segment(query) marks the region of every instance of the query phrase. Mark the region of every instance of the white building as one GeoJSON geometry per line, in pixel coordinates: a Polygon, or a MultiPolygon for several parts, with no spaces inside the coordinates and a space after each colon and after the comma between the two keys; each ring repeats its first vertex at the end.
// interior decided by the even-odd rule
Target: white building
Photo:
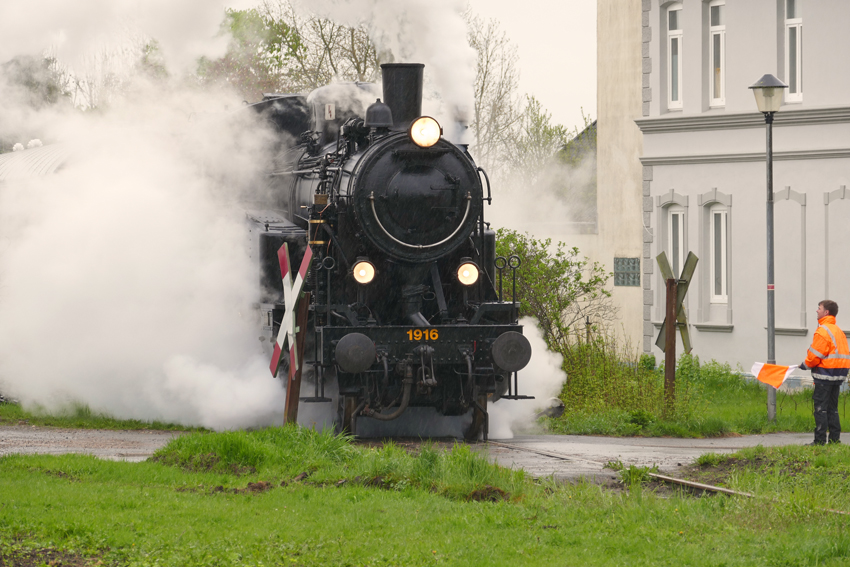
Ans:
{"type": "MultiPolygon", "coordinates": [[[[776,352],[778,364],[801,363],[816,324],[815,309],[819,300],[834,299],[841,308],[838,324],[850,329],[850,170],[850,75],[841,68],[843,55],[850,54],[850,3],[846,0],[642,0],[642,116],[635,121],[643,135],[641,152],[644,236],[643,261],[643,351],[661,354],[654,344],[664,313],[664,287],[654,256],[665,250],[677,273],[689,250],[700,259],[686,302],[695,354],[748,367],[766,359],[766,127],[749,86],[769,72],[790,85],[773,127],[775,212],[776,352]]],[[[605,123],[600,103],[600,158],[605,123]]],[[[600,193],[599,211],[600,227],[606,205],[600,193]]]]}
{"type": "Polygon", "coordinates": [[[649,244],[644,244],[644,227],[647,215],[642,212],[642,167],[640,159],[642,149],[641,132],[634,121],[642,116],[642,54],[641,50],[643,29],[639,23],[647,0],[597,0],[597,219],[598,233],[590,246],[579,248],[614,273],[613,300],[620,314],[612,330],[624,336],[632,347],[639,348],[642,344],[644,321],[648,315],[644,306],[649,280],[640,272],[647,267],[646,257],[650,254],[649,244]]]}

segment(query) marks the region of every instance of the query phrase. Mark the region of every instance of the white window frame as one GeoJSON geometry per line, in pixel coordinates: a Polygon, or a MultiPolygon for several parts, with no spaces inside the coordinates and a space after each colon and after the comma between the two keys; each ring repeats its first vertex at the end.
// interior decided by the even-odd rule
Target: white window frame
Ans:
{"type": "Polygon", "coordinates": [[[670,5],[667,9],[666,27],[667,29],[667,76],[668,110],[679,110],[683,109],[682,96],[683,83],[682,76],[683,67],[682,63],[683,57],[683,34],[681,20],[682,3],[677,3],[670,5]],[[678,12],[677,17],[678,30],[671,30],[669,26],[671,12],[678,12]],[[675,70],[673,64],[673,46],[675,42],[678,55],[675,70]],[[676,101],[673,98],[674,86],[678,96],[676,101]],[[674,70],[676,75],[675,85],[673,78],[674,70]]]}
{"type": "Polygon", "coordinates": [[[725,0],[712,0],[709,4],[708,22],[709,26],[709,86],[709,93],[710,107],[720,107],[725,106],[725,73],[726,69],[725,60],[725,30],[725,10],[725,0]],[[711,7],[719,7],[722,14],[721,25],[711,26],[711,7]],[[715,76],[714,65],[716,59],[720,61],[719,73],[715,76]],[[720,51],[719,56],[715,53],[715,38],[719,38],[719,47],[720,51]],[[715,97],[715,81],[719,81],[719,97],[715,97]]]}
{"type": "MultiPolygon", "coordinates": [[[[680,250],[685,258],[689,249],[689,236],[688,229],[690,221],[689,196],[678,194],[671,188],[669,192],[654,196],[657,218],[658,236],[656,253],[665,252],[672,267],[673,262],[670,243],[672,239],[671,218],[671,213],[679,213],[683,215],[681,222],[681,233],[680,250]]],[[[666,289],[664,279],[659,270],[656,277],[655,287],[657,294],[657,299],[654,303],[656,307],[656,321],[662,321],[665,315],[664,307],[665,301],[664,294],[666,289]]],[[[707,257],[700,250],[699,255],[707,257]]],[[[698,276],[703,272],[697,271],[698,276]]]]}
{"type": "Polygon", "coordinates": [[[785,57],[785,78],[789,86],[785,93],[785,102],[802,102],[803,95],[802,50],[802,41],[803,27],[801,9],[802,0],[794,0],[795,6],[794,12],[796,17],[792,18],[788,18],[788,0],[783,0],[786,10],[784,43],[785,57]],[[790,37],[792,29],[795,30],[796,42],[794,56],[796,63],[796,69],[791,70],[791,46],[790,37]],[[795,83],[797,88],[796,92],[791,91],[795,83]]]}
{"type": "Polygon", "coordinates": [[[709,282],[710,290],[710,304],[723,304],[728,303],[728,278],[727,267],[728,253],[727,230],[728,214],[727,210],[712,208],[709,212],[709,246],[710,254],[709,258],[710,278],[709,282]],[[720,217],[720,251],[717,250],[715,225],[717,217],[720,217]],[[721,273],[719,274],[721,287],[718,294],[716,283],[718,275],[716,271],[719,263],[721,273]]]}
{"type": "Polygon", "coordinates": [[[667,222],[667,253],[674,276],[679,277],[684,263],[685,239],[685,234],[686,230],[685,223],[685,210],[669,210],[667,222]],[[673,230],[674,218],[678,219],[678,237],[674,238],[673,230]],[[674,255],[674,242],[678,244],[678,253],[674,255]]]}

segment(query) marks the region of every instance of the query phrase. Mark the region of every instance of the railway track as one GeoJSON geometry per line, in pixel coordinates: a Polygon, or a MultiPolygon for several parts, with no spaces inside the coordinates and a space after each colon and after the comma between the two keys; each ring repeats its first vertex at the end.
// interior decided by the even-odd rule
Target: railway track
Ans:
{"type": "MultiPolygon", "coordinates": [[[[666,483],[717,494],[723,494],[731,496],[750,498],[757,498],[757,495],[748,492],[738,491],[719,486],[715,486],[657,473],[648,473],[649,478],[666,483]]],[[[604,466],[606,463],[565,454],[546,450],[541,450],[524,446],[490,441],[488,445],[519,451],[528,452],[566,461],[591,463],[604,466]]],[[[816,508],[817,510],[842,515],[850,515],[850,512],[824,508],[816,508]]],[[[777,502],[779,500],[771,499],[777,502]]]]}
{"type": "MultiPolygon", "coordinates": [[[[737,491],[717,486],[710,485],[684,479],[656,473],[648,473],[649,477],[662,482],[669,483],[709,492],[718,493],[735,496],[741,496],[751,498],[755,496],[750,493],[737,491]]],[[[600,461],[587,459],[583,458],[551,451],[537,449],[499,442],[488,442],[489,445],[505,448],[517,451],[524,451],[566,461],[591,463],[604,466],[607,464],[600,461]]]]}

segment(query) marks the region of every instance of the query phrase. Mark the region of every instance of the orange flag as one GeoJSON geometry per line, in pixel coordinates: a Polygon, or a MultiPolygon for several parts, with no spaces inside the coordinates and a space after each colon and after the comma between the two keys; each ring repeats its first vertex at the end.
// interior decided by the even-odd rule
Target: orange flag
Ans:
{"type": "Polygon", "coordinates": [[[798,365],[784,366],[762,363],[755,363],[752,368],[753,375],[760,381],[778,389],[792,372],[798,368],[798,365]]]}

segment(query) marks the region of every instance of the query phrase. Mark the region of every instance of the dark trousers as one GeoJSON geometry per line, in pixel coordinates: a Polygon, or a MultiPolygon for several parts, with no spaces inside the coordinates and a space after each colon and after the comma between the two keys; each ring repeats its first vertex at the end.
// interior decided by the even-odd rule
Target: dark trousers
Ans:
{"type": "Polygon", "coordinates": [[[829,434],[829,442],[839,442],[841,430],[838,412],[838,401],[840,388],[843,381],[828,382],[823,380],[814,383],[813,399],[815,424],[814,441],[820,444],[827,443],[827,430],[829,434]]]}

